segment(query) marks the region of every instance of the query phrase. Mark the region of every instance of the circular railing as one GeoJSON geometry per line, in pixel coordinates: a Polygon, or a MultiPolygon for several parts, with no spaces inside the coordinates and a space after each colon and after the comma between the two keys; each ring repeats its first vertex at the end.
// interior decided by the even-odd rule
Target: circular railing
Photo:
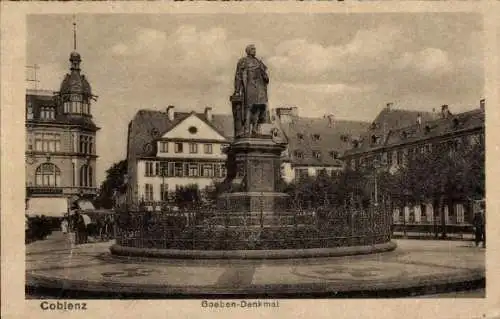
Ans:
{"type": "Polygon", "coordinates": [[[139,248],[194,250],[250,250],[300,249],[374,245],[389,242],[391,238],[391,217],[389,211],[381,207],[371,207],[365,210],[356,209],[334,210],[322,209],[305,211],[297,209],[284,212],[261,213],[221,213],[213,209],[191,209],[187,211],[157,211],[153,212],[143,211],[117,213],[116,234],[116,243],[121,246],[139,248]]]}

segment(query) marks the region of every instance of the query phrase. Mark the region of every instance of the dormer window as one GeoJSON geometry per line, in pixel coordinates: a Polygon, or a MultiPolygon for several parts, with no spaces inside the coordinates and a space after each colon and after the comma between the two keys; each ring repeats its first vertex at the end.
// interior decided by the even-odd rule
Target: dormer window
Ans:
{"type": "Polygon", "coordinates": [[[26,115],[28,120],[34,119],[33,118],[33,107],[31,101],[28,101],[27,110],[26,115]]]}
{"type": "Polygon", "coordinates": [[[319,159],[321,159],[321,152],[319,151],[313,151],[312,153],[314,158],[319,159]]]}
{"type": "Polygon", "coordinates": [[[348,142],[349,140],[349,139],[348,135],[344,134],[343,133],[340,137],[341,141],[344,142],[348,142]]]}
{"type": "Polygon", "coordinates": [[[319,141],[320,139],[320,135],[318,134],[313,134],[312,137],[313,137],[313,141],[319,141]]]}
{"type": "Polygon", "coordinates": [[[339,155],[340,154],[336,151],[330,151],[329,153],[330,157],[334,159],[338,159],[339,155]]]}
{"type": "Polygon", "coordinates": [[[430,133],[431,129],[432,128],[428,125],[426,125],[425,128],[425,132],[426,134],[430,133]]]}
{"type": "Polygon", "coordinates": [[[43,106],[45,107],[41,107],[40,118],[44,120],[54,120],[55,118],[55,108],[53,107],[49,107],[43,106]]]}
{"type": "Polygon", "coordinates": [[[303,152],[298,150],[294,151],[294,156],[298,159],[302,159],[303,157],[303,152]]]}
{"type": "Polygon", "coordinates": [[[379,140],[379,136],[375,135],[373,135],[371,136],[372,144],[378,144],[379,140]]]}

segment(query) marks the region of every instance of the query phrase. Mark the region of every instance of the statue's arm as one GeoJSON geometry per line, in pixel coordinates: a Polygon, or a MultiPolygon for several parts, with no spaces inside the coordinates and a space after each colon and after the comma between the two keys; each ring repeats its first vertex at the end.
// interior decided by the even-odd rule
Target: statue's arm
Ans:
{"type": "Polygon", "coordinates": [[[267,66],[261,61],[260,60],[261,64],[261,71],[264,82],[267,84],[269,83],[269,77],[267,71],[267,66]]]}
{"type": "Polygon", "coordinates": [[[244,64],[244,59],[240,59],[237,64],[235,75],[235,79],[234,83],[235,93],[239,93],[238,94],[242,92],[244,81],[243,76],[244,78],[244,68],[245,62],[244,64]]]}

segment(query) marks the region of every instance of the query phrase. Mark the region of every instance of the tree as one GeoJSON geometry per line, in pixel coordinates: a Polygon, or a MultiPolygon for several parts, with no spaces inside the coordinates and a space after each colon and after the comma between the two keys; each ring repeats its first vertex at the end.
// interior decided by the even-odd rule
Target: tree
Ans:
{"type": "Polygon", "coordinates": [[[127,163],[126,159],[113,164],[106,172],[106,179],[101,183],[100,190],[99,194],[94,203],[97,207],[109,209],[113,208],[114,200],[114,196],[117,194],[124,194],[126,191],[126,185],[127,163]]]}
{"type": "Polygon", "coordinates": [[[410,202],[430,202],[439,214],[441,221],[441,231],[442,237],[446,237],[445,207],[448,206],[448,210],[452,211],[456,202],[461,202],[467,199],[480,197],[484,196],[484,147],[479,144],[472,146],[466,142],[451,141],[435,145],[430,152],[419,152],[408,157],[406,164],[385,182],[385,189],[398,204],[403,206],[410,202]]]}
{"type": "Polygon", "coordinates": [[[200,204],[202,198],[200,190],[198,184],[190,184],[185,186],[177,186],[175,192],[175,202],[178,207],[183,208],[189,208],[200,204]]]}

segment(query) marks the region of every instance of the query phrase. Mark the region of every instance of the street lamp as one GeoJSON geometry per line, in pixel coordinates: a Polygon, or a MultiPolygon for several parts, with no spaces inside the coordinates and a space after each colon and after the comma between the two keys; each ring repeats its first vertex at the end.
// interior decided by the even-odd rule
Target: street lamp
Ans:
{"type": "Polygon", "coordinates": [[[373,163],[374,171],[374,206],[377,207],[378,205],[378,192],[377,177],[378,169],[380,166],[379,160],[378,159],[374,159],[373,163]]]}

